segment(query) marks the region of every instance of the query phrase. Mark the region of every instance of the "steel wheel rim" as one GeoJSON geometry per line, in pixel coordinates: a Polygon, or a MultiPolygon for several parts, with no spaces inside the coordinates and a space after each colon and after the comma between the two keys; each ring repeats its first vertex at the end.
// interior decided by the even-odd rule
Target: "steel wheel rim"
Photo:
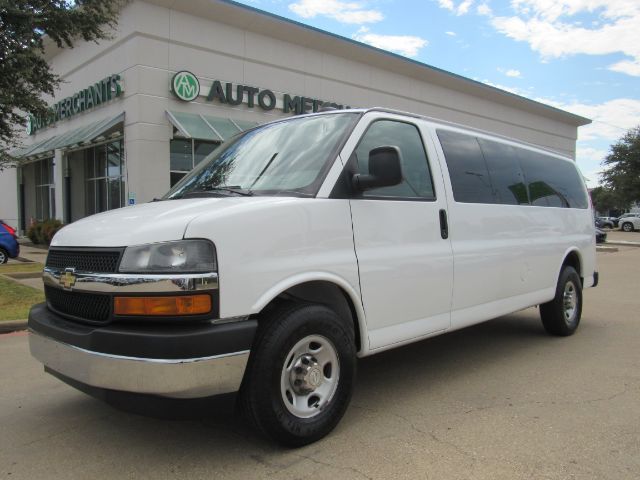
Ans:
{"type": "Polygon", "coordinates": [[[571,323],[575,316],[577,308],[578,300],[577,290],[574,283],[572,281],[568,281],[565,285],[563,296],[563,310],[565,319],[567,323],[571,323]]]}
{"type": "Polygon", "coordinates": [[[309,335],[297,342],[285,357],[282,369],[280,386],[282,400],[287,410],[293,415],[299,418],[311,418],[320,414],[330,403],[337,389],[340,375],[340,366],[337,352],[332,342],[324,336],[318,335],[309,335]]]}
{"type": "Polygon", "coordinates": [[[0,252],[0,264],[3,264],[7,258],[6,258],[5,254],[1,249],[0,252]]]}

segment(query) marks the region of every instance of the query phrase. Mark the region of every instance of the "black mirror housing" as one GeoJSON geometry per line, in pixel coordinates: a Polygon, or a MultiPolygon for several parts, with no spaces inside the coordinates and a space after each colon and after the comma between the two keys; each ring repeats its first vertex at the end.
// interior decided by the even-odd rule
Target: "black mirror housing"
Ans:
{"type": "Polygon", "coordinates": [[[361,191],[369,189],[396,185],[402,182],[403,178],[401,163],[401,154],[399,148],[395,146],[380,146],[371,150],[369,154],[369,175],[357,174],[353,175],[352,182],[355,189],[361,191]]]}

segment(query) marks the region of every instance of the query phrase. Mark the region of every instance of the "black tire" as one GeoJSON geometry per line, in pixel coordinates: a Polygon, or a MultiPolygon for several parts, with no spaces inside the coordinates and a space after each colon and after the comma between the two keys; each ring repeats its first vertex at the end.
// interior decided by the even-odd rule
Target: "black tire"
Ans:
{"type": "Polygon", "coordinates": [[[628,222],[626,222],[622,224],[622,230],[626,232],[632,232],[634,231],[634,227],[632,223],[628,222]]]}
{"type": "Polygon", "coordinates": [[[0,249],[0,264],[4,264],[8,262],[9,257],[8,253],[5,249],[1,248],[0,249]]]}
{"type": "Polygon", "coordinates": [[[556,289],[556,293],[554,299],[544,304],[540,305],[540,314],[543,325],[548,334],[560,336],[568,336],[573,334],[579,326],[582,308],[582,284],[579,275],[573,267],[569,266],[565,266],[561,271],[556,289]]]}
{"type": "MultiPolygon", "coordinates": [[[[332,431],[344,414],[350,401],[356,372],[356,352],[352,322],[343,321],[333,310],[325,306],[314,304],[295,304],[282,307],[261,319],[239,396],[240,409],[250,422],[269,437],[286,446],[298,447],[317,441],[332,431]],[[327,396],[327,403],[310,418],[302,418],[292,413],[285,402],[291,392],[284,392],[282,383],[287,376],[285,370],[292,367],[296,360],[291,350],[311,336],[319,337],[330,342],[338,363],[333,379],[328,380],[334,367],[322,371],[322,382],[334,385],[332,394],[327,396]]],[[[319,408],[310,404],[307,409],[319,408]]]]}

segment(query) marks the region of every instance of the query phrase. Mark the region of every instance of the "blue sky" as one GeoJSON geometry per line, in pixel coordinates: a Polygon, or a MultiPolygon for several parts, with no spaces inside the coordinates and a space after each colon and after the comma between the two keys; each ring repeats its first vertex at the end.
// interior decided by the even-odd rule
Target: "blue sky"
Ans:
{"type": "Polygon", "coordinates": [[[610,146],[629,129],[640,125],[640,0],[240,0],[240,2],[272,13],[399,54],[592,119],[594,124],[579,129],[577,160],[591,187],[597,185],[602,161],[610,146]]]}

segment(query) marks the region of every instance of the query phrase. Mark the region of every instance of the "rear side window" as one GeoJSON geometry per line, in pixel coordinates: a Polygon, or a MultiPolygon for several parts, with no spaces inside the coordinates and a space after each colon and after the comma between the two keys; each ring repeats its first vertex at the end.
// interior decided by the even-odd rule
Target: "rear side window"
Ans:
{"type": "Polygon", "coordinates": [[[489,171],[494,193],[497,203],[515,205],[529,205],[529,200],[527,190],[523,173],[518,158],[518,149],[512,146],[496,142],[483,139],[478,139],[484,157],[489,171]]]}
{"type": "Polygon", "coordinates": [[[499,203],[495,197],[488,169],[478,142],[476,138],[472,136],[444,130],[436,130],[443,149],[451,180],[454,198],[457,202],[474,203],[499,203]]]}
{"type": "Polygon", "coordinates": [[[354,153],[357,160],[358,172],[362,174],[369,174],[369,152],[376,147],[385,146],[397,146],[400,151],[404,177],[403,182],[398,185],[368,190],[362,193],[362,197],[382,197],[436,199],[426,153],[421,136],[416,126],[408,123],[388,120],[380,120],[372,123],[364,135],[354,153]]]}
{"type": "Polygon", "coordinates": [[[473,136],[444,130],[437,130],[449,170],[454,198],[457,202],[494,204],[527,205],[568,208],[588,208],[588,200],[583,182],[576,166],[566,161],[547,155],[489,140],[479,139],[473,136]]]}
{"type": "Polygon", "coordinates": [[[522,149],[518,149],[520,160],[528,186],[531,204],[535,206],[543,206],[587,209],[588,205],[584,184],[575,166],[565,161],[543,154],[522,149]]]}

